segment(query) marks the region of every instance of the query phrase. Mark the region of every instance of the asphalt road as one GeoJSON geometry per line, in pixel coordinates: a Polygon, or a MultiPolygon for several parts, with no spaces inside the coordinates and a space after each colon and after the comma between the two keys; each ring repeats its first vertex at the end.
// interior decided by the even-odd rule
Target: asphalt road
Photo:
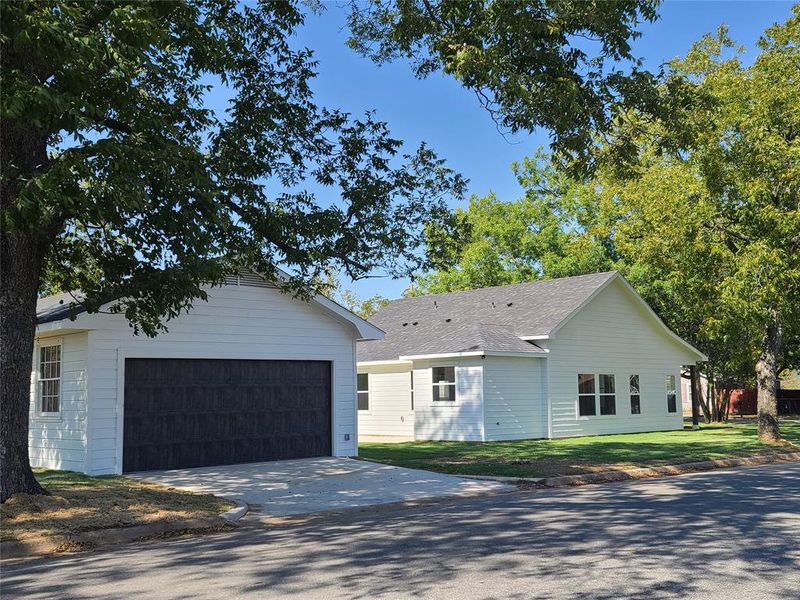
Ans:
{"type": "Polygon", "coordinates": [[[322,522],[272,528],[253,523],[231,534],[139,544],[114,550],[3,567],[1,598],[281,598],[324,599],[425,598],[586,598],[655,600],[661,598],[800,599],[800,463],[744,469],[554,491],[534,491],[417,508],[351,515],[322,522]]]}

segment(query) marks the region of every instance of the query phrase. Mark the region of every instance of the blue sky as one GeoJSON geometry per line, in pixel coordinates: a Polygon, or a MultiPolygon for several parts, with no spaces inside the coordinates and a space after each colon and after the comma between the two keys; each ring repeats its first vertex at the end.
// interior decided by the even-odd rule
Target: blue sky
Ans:
{"type": "MultiPolygon", "coordinates": [[[[326,9],[322,14],[309,16],[298,36],[297,42],[314,50],[320,72],[313,87],[318,105],[346,110],[356,114],[375,109],[378,119],[388,122],[394,137],[405,140],[411,149],[424,140],[454,168],[470,180],[469,193],[483,195],[492,191],[505,200],[519,197],[519,187],[510,170],[512,162],[532,153],[538,146],[548,143],[545,132],[504,138],[472,95],[451,78],[439,74],[424,80],[416,80],[408,63],[399,62],[379,67],[347,48],[345,44],[348,33],[345,27],[346,2],[325,2],[326,9]]],[[[721,1],[710,2],[669,1],[662,5],[660,20],[642,27],[643,35],[634,44],[634,53],[644,60],[647,68],[656,69],[663,62],[686,52],[694,40],[726,23],[734,39],[754,54],[756,42],[766,27],[787,19],[791,13],[792,2],[751,1],[747,2],[721,1]]],[[[390,298],[399,297],[409,281],[374,278],[356,282],[342,281],[362,298],[378,293],[390,298]]]]}

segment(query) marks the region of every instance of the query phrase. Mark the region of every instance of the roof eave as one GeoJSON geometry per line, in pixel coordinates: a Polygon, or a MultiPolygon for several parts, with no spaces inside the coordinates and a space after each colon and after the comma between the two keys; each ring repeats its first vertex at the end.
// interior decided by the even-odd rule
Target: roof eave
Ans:
{"type": "Polygon", "coordinates": [[[455,352],[451,352],[431,354],[407,355],[403,355],[399,357],[399,361],[432,360],[441,359],[471,357],[484,357],[489,356],[512,357],[541,358],[546,358],[548,354],[547,349],[540,352],[521,352],[505,351],[477,350],[479,351],[455,352]]]}

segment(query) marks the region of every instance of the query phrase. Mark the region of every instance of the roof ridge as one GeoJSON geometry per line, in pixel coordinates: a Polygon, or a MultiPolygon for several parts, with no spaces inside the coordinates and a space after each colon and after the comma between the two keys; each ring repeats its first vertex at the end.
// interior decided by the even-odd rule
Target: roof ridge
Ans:
{"type": "Polygon", "coordinates": [[[542,284],[581,278],[593,277],[595,276],[619,274],[619,270],[604,271],[563,277],[533,280],[509,284],[505,284],[468,289],[469,290],[458,290],[418,296],[401,297],[391,301],[390,303],[418,300],[463,294],[475,293],[484,290],[495,290],[503,288],[512,288],[520,286],[525,286],[542,284]]]}

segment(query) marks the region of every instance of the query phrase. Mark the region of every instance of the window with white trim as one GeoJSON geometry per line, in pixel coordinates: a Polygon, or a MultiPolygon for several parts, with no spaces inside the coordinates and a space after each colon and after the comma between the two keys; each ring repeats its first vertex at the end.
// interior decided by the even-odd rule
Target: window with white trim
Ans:
{"type": "Polygon", "coordinates": [[[365,411],[369,410],[369,375],[365,373],[359,373],[357,376],[357,389],[358,411],[365,411]]]}
{"type": "Polygon", "coordinates": [[[411,404],[410,408],[413,412],[414,408],[414,373],[412,369],[410,372],[410,398],[411,404]]]}
{"type": "Polygon", "coordinates": [[[667,409],[669,413],[677,413],[677,403],[676,380],[675,375],[667,375],[665,379],[666,396],[667,404],[667,409]]]}
{"type": "Polygon", "coordinates": [[[43,415],[57,415],[60,411],[61,377],[61,344],[51,344],[39,347],[37,382],[38,406],[39,413],[43,415]]]}
{"type": "Polygon", "coordinates": [[[433,396],[433,401],[455,402],[455,367],[449,366],[447,367],[432,367],[433,396]]]}
{"type": "Polygon", "coordinates": [[[600,394],[599,398],[600,402],[600,415],[616,415],[615,384],[615,376],[612,374],[598,374],[599,384],[599,388],[600,394]]]}
{"type": "Polygon", "coordinates": [[[640,391],[639,374],[635,374],[629,376],[629,382],[630,404],[631,414],[641,414],[640,391]]]}
{"type": "Polygon", "coordinates": [[[596,415],[596,397],[595,374],[578,374],[578,412],[579,416],[592,416],[596,415]]]}

